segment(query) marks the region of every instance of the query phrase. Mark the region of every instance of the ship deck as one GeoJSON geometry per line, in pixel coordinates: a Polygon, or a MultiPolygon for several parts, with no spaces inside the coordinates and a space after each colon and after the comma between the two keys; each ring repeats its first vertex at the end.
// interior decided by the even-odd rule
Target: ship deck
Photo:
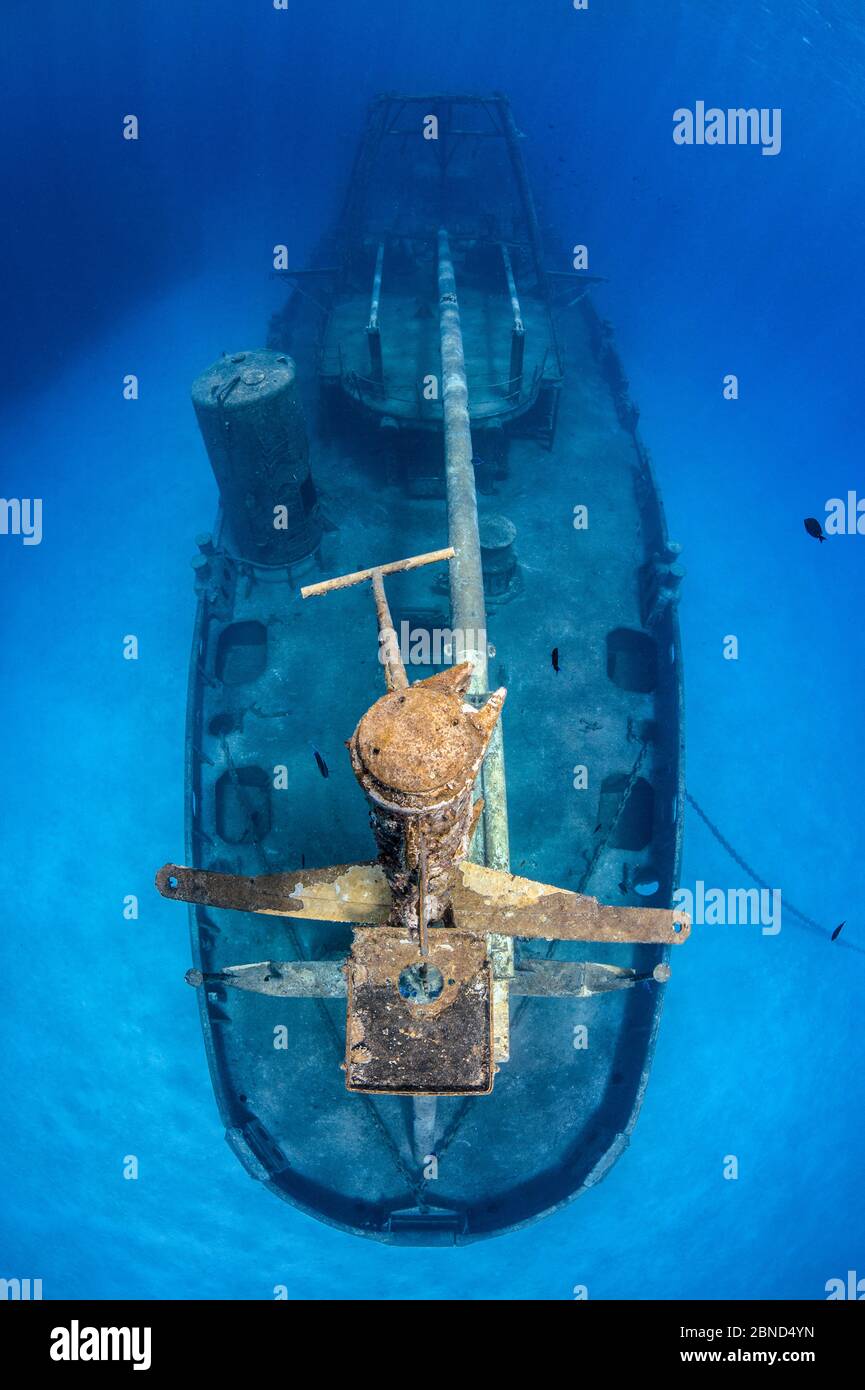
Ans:
{"type": "MultiPolygon", "coordinates": [[[[680,763],[678,641],[672,617],[643,641],[637,571],[662,543],[662,524],[652,483],[631,432],[623,428],[592,342],[592,319],[581,310],[566,323],[567,376],[552,453],[533,439],[511,440],[509,475],[479,499],[479,513],[505,514],[516,525],[522,591],[489,616],[490,683],[509,689],[503,720],[512,870],[616,903],[668,905],[676,871],[680,763]],[[641,783],[611,844],[597,852],[627,779],[641,783]],[[588,507],[588,528],[574,529],[576,505],[588,507]],[[588,768],[588,788],[575,788],[577,766],[588,768]],[[639,880],[657,891],[641,898],[633,889],[639,880]],[[656,730],[643,746],[637,728],[656,730]]],[[[590,998],[512,1000],[511,1060],[501,1066],[492,1095],[474,1100],[438,1099],[429,1113],[428,1153],[437,1155],[438,1177],[425,1179],[411,1099],[349,1096],[341,1067],[345,1020],[343,1000],[282,1000],[218,989],[201,1001],[215,1088],[231,1143],[252,1174],[316,1216],[373,1237],[413,1242],[470,1240],[532,1220],[599,1179],[627,1143],[648,1073],[664,987],[649,985],[590,998]],[[590,1047],[574,1046],[578,1023],[589,1030],[590,1047]],[[279,1025],[286,1027],[284,1049],[273,1046],[279,1025]]],[[[265,652],[239,684],[195,682],[190,733],[196,793],[188,862],[244,874],[373,858],[374,844],[343,742],[383,685],[372,605],[366,589],[345,590],[305,604],[296,589],[269,576],[239,589],[231,622],[199,626],[207,674],[245,624],[260,623],[266,632],[265,652]],[[258,841],[249,833],[249,799],[233,794],[230,767],[260,769],[254,795],[263,799],[258,841]],[[271,768],[287,767],[287,790],[269,791],[271,768]],[[326,780],[316,767],[313,744],[329,764],[326,780]]],[[[344,436],[326,429],[311,438],[313,475],[336,530],[325,536],[318,569],[300,583],[447,544],[445,497],[410,498],[384,469],[375,433],[344,436]]],[[[194,908],[195,962],[207,969],[265,959],[342,959],[350,946],[348,928],[194,908]]],[[[450,625],[448,598],[433,570],[395,576],[387,585],[394,618],[416,629],[450,625]]],[[[523,943],[526,952],[650,969],[663,957],[659,947],[523,943]]],[[[313,342],[300,328],[291,347],[300,365],[311,362],[313,342]]],[[[315,376],[306,367],[307,418],[315,419],[315,376]]]]}

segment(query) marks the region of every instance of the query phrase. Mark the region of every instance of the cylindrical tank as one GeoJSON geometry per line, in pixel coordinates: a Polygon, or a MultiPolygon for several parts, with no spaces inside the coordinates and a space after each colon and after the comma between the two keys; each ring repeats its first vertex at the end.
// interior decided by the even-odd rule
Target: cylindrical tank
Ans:
{"type": "Polygon", "coordinates": [[[229,539],[239,558],[267,565],[290,564],[316,550],[322,533],[316,511],[316,491],[309,467],[309,448],[293,360],[284,353],[262,350],[225,355],[193,382],[192,399],[201,432],[220,491],[229,539]]]}

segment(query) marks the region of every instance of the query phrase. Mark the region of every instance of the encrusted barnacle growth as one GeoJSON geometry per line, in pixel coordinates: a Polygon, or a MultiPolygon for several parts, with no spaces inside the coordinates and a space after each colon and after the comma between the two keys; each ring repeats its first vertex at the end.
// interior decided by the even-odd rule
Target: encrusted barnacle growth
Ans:
{"type": "Polygon", "coordinates": [[[391,690],[373,705],[361,719],[349,743],[352,767],[370,805],[370,819],[384,872],[393,895],[392,922],[416,933],[444,917],[450,903],[458,862],[467,857],[471,836],[483,803],[471,801],[474,785],[506,696],[504,688],[496,691],[479,711],[463,701],[472,673],[471,663],[464,663],[406,688],[391,690]]]}

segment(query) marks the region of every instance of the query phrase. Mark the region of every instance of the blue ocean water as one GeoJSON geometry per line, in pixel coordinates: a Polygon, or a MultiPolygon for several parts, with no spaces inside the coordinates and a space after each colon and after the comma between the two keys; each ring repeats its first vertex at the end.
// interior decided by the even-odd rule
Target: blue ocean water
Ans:
{"type": "MultiPolygon", "coordinates": [[[[570,1299],[579,1284],[594,1298],[824,1298],[826,1280],[865,1269],[862,1088],[865,927],[861,915],[865,536],[813,543],[801,522],[864,484],[861,361],[865,21],[855,0],[612,0],[577,11],[570,0],[398,0],[184,3],[97,0],[86,7],[9,5],[2,127],[8,358],[3,376],[2,495],[44,499],[42,544],[0,535],[2,590],[2,1050],[6,1113],[0,1144],[0,1276],[42,1278],[45,1297],[269,1299],[279,1284],[294,1298],[570,1299]],[[302,265],[340,201],[367,102],[379,90],[501,89],[510,95],[544,218],[559,230],[563,257],[576,242],[589,245],[600,311],[613,321],[674,534],[689,569],[682,604],[689,789],[749,863],[827,929],[849,919],[835,945],[788,914],[774,937],[749,926],[701,926],[675,961],[651,1083],[630,1150],[600,1187],[560,1214],[515,1235],[456,1251],[389,1249],[343,1235],[293,1211],[249,1180],[222,1140],[190,990],[185,921],[152,891],[153,868],[182,849],[184,701],[193,606],[188,565],[192,536],[212,522],[216,492],[188,400],[188,384],[222,349],[259,343],[281,293],[267,274],[276,241],[302,265]],[[784,143],[774,158],[753,147],[679,147],[672,141],[672,111],[696,104],[781,108],[784,143]],[[124,634],[139,636],[140,660],[122,660],[124,634]],[[141,120],[137,143],[120,138],[128,112],[141,120]],[[141,399],[123,401],[122,378],[135,372],[141,399]],[[739,400],[723,400],[722,378],[739,376],[739,400]],[[139,895],[139,920],[123,920],[126,894],[139,895]],[[139,1157],[139,1180],[123,1180],[126,1154],[139,1157]],[[723,1179],[724,1156],[738,1156],[739,1179],[723,1179]],[[738,661],[722,655],[729,634],[739,637],[738,661]]],[[[683,884],[749,886],[694,813],[688,814],[683,884]]]]}

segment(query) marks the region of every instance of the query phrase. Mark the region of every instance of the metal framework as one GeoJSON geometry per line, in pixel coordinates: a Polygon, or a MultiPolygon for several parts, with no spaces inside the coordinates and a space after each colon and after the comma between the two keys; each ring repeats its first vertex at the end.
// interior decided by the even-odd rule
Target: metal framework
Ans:
{"type": "MultiPolygon", "coordinates": [[[[499,1060],[506,1060],[496,1042],[507,1024],[496,1018],[495,951],[514,938],[681,944],[691,928],[688,915],[673,909],[602,907],[595,899],[469,862],[468,851],[482,805],[471,796],[505,700],[506,690],[496,691],[479,710],[463,700],[476,673],[468,661],[410,686],[397,651],[384,660],[387,692],[361,719],[349,744],[353,770],[371,808],[371,822],[379,851],[378,862],[249,877],[166,864],[156,877],[163,896],[229,909],[354,924],[354,945],[347,965],[346,1084],[350,1091],[426,1098],[489,1094],[499,1060]]],[[[341,991],[330,962],[261,962],[235,966],[218,973],[222,985],[285,997],[333,997],[341,991]]],[[[578,996],[633,986],[639,977],[634,971],[544,962],[520,994],[578,996]]],[[[373,586],[380,647],[394,637],[383,575],[457,556],[447,550],[413,557],[310,586],[301,592],[306,599],[367,581],[373,586]]],[[[507,1010],[510,979],[499,978],[500,998],[507,1010]]],[[[198,987],[209,982],[203,971],[192,971],[187,979],[198,987]]],[[[416,1136],[430,1120],[422,1108],[415,1116],[416,1136]]],[[[660,965],[652,978],[666,980],[669,968],[660,965]]]]}

